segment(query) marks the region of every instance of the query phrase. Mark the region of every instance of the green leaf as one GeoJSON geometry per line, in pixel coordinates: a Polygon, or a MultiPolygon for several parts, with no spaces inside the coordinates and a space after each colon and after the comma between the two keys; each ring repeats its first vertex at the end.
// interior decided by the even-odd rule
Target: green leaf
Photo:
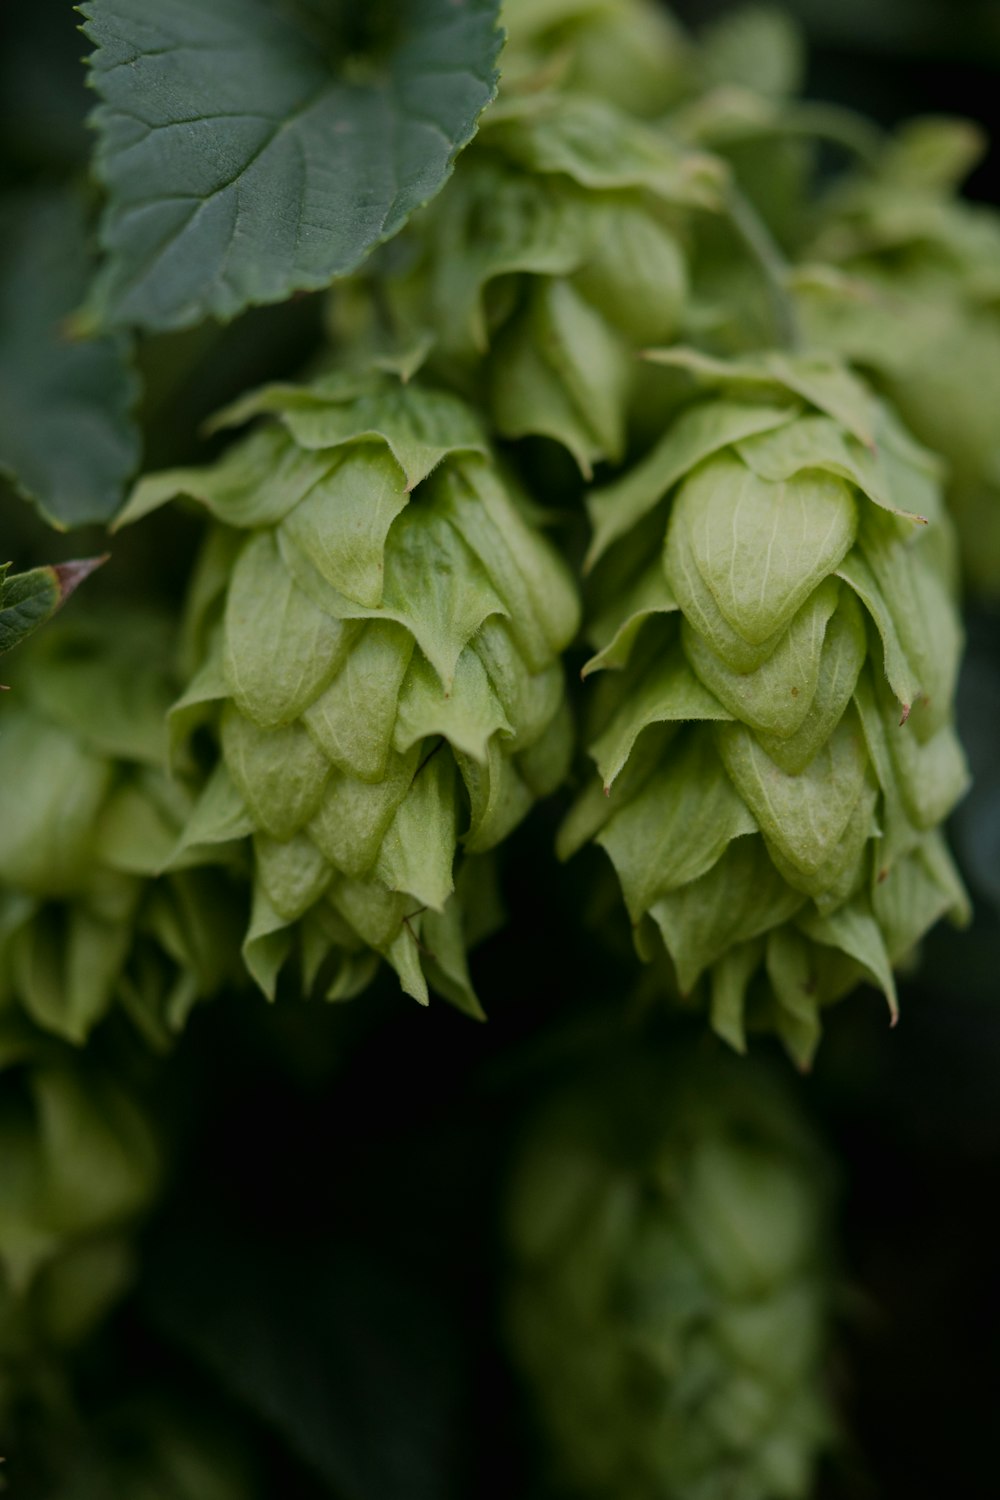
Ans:
{"type": "Polygon", "coordinates": [[[397,233],[411,212],[440,189],[496,89],[495,61],[501,44],[497,0],[405,0],[393,9],[395,23],[380,58],[347,56],[346,37],[327,34],[320,10],[313,13],[321,30],[314,35],[307,14],[278,8],[264,0],[211,0],[194,8],[184,0],[161,0],[152,13],[144,0],[88,0],[84,30],[94,45],[90,77],[102,100],[93,118],[100,137],[94,166],[109,195],[101,231],[106,258],[90,307],[90,316],[109,327],[183,328],[209,315],[229,319],[247,306],[281,300],[297,290],[318,289],[357,266],[375,245],[397,233]]]}
{"type": "Polygon", "coordinates": [[[127,363],[130,346],[121,335],[75,343],[66,336],[65,323],[85,292],[91,263],[83,204],[74,192],[7,199],[0,211],[0,469],[26,497],[36,502],[46,520],[59,530],[108,521],[122,503],[126,484],[140,460],[140,437],[131,413],[138,396],[138,384],[127,363]]]}
{"type": "Polygon", "coordinates": [[[709,460],[684,484],[675,501],[666,542],[665,563],[668,578],[687,616],[697,613],[700,596],[706,595],[732,632],[752,647],[762,647],[785,628],[822,579],[835,570],[855,540],[856,508],[851,488],[835,476],[809,472],[783,484],[762,480],[736,458],[724,453],[709,460]]]}
{"type": "Polygon", "coordinates": [[[27,573],[10,575],[8,571],[9,565],[0,565],[0,655],[11,650],[54,614],[82,581],[105,561],[106,556],[35,568],[27,573]]]}

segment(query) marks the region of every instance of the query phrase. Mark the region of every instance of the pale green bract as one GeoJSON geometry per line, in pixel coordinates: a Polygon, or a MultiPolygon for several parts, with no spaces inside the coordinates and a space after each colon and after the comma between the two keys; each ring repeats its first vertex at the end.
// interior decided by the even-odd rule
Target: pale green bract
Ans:
{"type": "Polygon", "coordinates": [[[805,331],[812,342],[840,352],[865,372],[890,399],[915,437],[947,459],[947,496],[957,524],[967,576],[979,591],[1000,593],[1000,445],[996,417],[996,393],[1000,385],[1000,218],[993,208],[961,202],[957,186],[983,147],[977,129],[963,120],[926,120],[912,122],[890,143],[873,172],[850,180],[826,204],[821,226],[796,277],[797,298],[805,331]]]}
{"type": "Polygon", "coordinates": [[[365,986],[383,956],[396,971],[405,992],[426,1003],[429,985],[469,1013],[479,1014],[464,955],[484,875],[477,857],[500,843],[539,798],[561,782],[573,747],[559,654],[577,631],[579,603],[568,571],[493,458],[473,412],[455,397],[386,377],[332,375],[309,386],[270,388],[229,414],[236,421],[258,412],[276,416],[230,449],[214,468],[153,475],[138,486],[125,518],[133,518],[178,493],[203,503],[221,525],[208,544],[192,590],[190,627],[200,665],[172,717],[179,739],[207,719],[218,737],[220,760],[184,835],[187,859],[253,836],[255,905],[243,953],[263,990],[273,995],[278,972],[297,946],[303,984],[341,999],[365,986]]]}
{"type": "Polygon", "coordinates": [[[184,781],[166,775],[166,715],[174,689],[168,669],[170,636],[159,616],[121,609],[53,626],[12,659],[10,693],[3,698],[0,750],[0,1016],[19,1007],[40,1027],[80,1044],[116,1004],[122,1006],[152,1045],[165,1048],[182,1026],[193,1003],[239,973],[235,898],[226,880],[191,869],[156,878],[175,846],[194,797],[184,781]]]}
{"type": "Polygon", "coordinates": [[[681,994],[707,1000],[715,1030],[742,1049],[747,1025],[775,1028],[800,1062],[808,1062],[820,1036],[820,1009],[864,979],[880,987],[896,1012],[893,970],[940,915],[964,916],[966,899],[939,828],[967,786],[967,766],[953,727],[953,698],[961,641],[955,598],[954,542],[940,499],[936,462],[914,444],[891,413],[835,362],[773,354],[737,366],[676,349],[661,357],[717,391],[688,405],[645,459],[588,502],[594,529],[590,635],[599,649],[584,672],[605,672],[595,695],[590,750],[602,776],[581,795],[561,831],[563,856],[595,838],[614,863],[643,957],[667,949],[681,994]]]}
{"type": "Polygon", "coordinates": [[[833,1434],[832,1409],[822,1378],[833,1296],[828,1258],[830,1194],[829,1167],[778,1077],[750,1062],[682,1050],[667,1061],[648,1048],[635,1057],[606,1057],[534,1118],[515,1161],[509,1200],[508,1342],[516,1365],[529,1388],[557,1493],[600,1500],[803,1500],[811,1494],[817,1461],[833,1434]]]}
{"type": "Polygon", "coordinates": [[[503,438],[542,434],[566,446],[585,475],[597,461],[623,458],[630,398],[636,382],[636,349],[676,336],[687,297],[686,223],[693,209],[719,210],[726,169],[711,156],[681,147],[597,97],[546,92],[513,97],[488,114],[475,144],[464,155],[447,192],[414,221],[408,236],[415,263],[407,274],[385,281],[385,293],[402,328],[432,335],[431,369],[486,409],[503,438]]]}

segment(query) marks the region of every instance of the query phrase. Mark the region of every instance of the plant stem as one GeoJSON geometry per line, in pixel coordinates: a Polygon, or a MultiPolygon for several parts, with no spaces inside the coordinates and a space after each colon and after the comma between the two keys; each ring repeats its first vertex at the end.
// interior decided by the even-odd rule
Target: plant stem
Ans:
{"type": "Polygon", "coordinates": [[[768,289],[777,346],[794,352],[802,345],[796,310],[787,286],[788,264],[784,255],[767,226],[751,203],[734,183],[727,190],[727,207],[732,223],[763,274],[768,289]]]}

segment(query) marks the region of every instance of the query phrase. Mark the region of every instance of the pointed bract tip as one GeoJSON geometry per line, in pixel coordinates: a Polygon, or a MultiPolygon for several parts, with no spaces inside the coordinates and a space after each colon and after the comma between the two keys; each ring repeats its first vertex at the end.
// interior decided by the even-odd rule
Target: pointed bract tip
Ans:
{"type": "Polygon", "coordinates": [[[63,564],[53,565],[52,570],[56,577],[60,595],[60,603],[64,602],[87,577],[108,561],[110,554],[106,553],[93,558],[73,560],[63,564]]]}

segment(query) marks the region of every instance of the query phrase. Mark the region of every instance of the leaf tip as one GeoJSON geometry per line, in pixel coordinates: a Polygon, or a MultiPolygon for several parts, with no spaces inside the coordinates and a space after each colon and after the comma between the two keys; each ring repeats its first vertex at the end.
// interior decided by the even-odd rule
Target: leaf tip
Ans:
{"type": "Polygon", "coordinates": [[[108,561],[110,554],[106,553],[99,556],[85,559],[72,560],[66,563],[54,565],[52,570],[56,578],[60,597],[60,604],[64,602],[87,577],[108,561]]]}

